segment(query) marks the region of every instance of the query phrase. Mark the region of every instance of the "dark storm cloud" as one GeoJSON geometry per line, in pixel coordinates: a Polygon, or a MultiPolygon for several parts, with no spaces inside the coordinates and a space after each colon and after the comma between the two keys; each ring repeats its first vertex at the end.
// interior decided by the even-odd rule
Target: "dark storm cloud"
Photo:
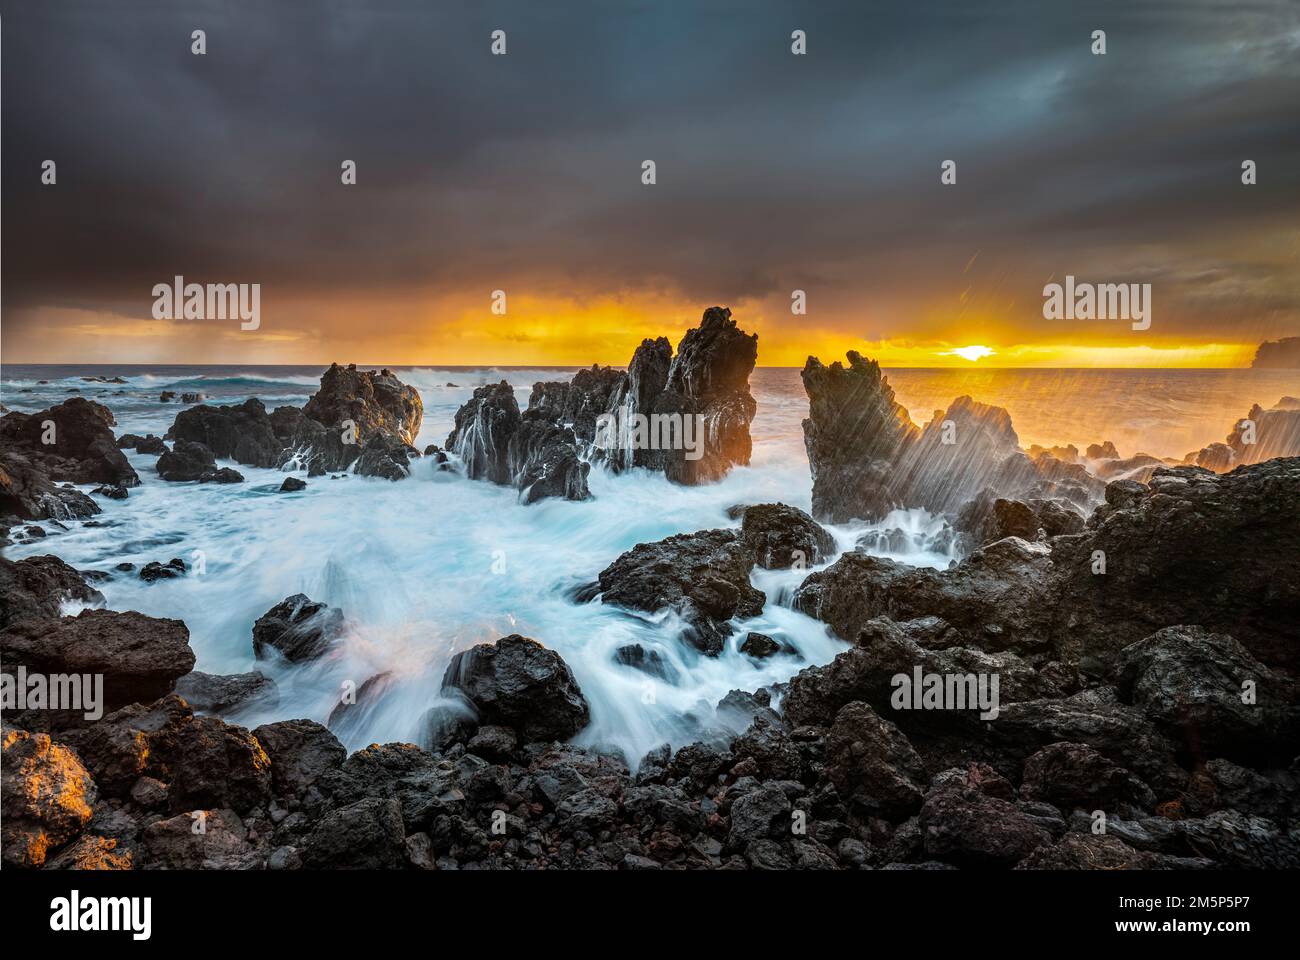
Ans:
{"type": "Polygon", "coordinates": [[[1171,272],[1193,246],[1198,264],[1251,279],[1232,286],[1187,282],[1190,323],[1214,324],[1224,309],[1288,307],[1248,239],[1295,225],[1300,187],[1300,7],[1286,3],[977,3],[588,2],[160,3],[48,2],[3,8],[4,305],[141,309],[151,284],[170,277],[258,281],[281,291],[391,293],[449,285],[490,287],[524,276],[551,293],[658,287],[695,300],[758,297],[817,282],[844,296],[907,297],[908,291],[972,283],[961,271],[978,250],[991,292],[1025,299],[1052,274],[1097,264],[1115,273],[1171,272]],[[1265,189],[1244,192],[1237,179],[1242,158],[1256,159],[1265,189]],[[498,26],[509,33],[509,55],[489,56],[488,34],[498,26]],[[40,161],[58,161],[58,188],[39,186],[40,161]],[[808,31],[809,56],[789,55],[791,29],[808,31]],[[339,162],[358,162],[359,186],[340,187],[339,162]],[[939,162],[958,161],[958,186],[939,186],[939,162]],[[191,56],[189,33],[207,30],[208,55],[191,56]],[[1108,56],[1091,56],[1089,34],[1107,30],[1108,56]],[[641,160],[658,162],[658,185],[639,182],[641,160]]]}

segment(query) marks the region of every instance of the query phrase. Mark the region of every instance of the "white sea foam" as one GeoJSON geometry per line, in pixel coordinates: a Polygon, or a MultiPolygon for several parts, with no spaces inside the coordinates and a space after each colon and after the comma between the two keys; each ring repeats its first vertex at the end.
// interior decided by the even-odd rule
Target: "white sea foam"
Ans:
{"type": "MultiPolygon", "coordinates": [[[[338,733],[350,749],[392,740],[419,741],[423,713],[438,700],[443,671],[454,652],[517,631],[562,653],[592,705],[592,724],[578,739],[620,747],[632,762],[666,739],[679,746],[712,720],[713,705],[731,689],[751,690],[789,677],[804,666],[827,662],[844,646],[824,625],[790,609],[790,596],[808,571],[755,571],[752,581],[769,595],[762,615],[739,625],[721,657],[705,658],[677,640],[680,626],[673,615],[640,616],[598,603],[576,605],[567,595],[632,546],[682,532],[736,524],[725,515],[732,504],[780,501],[808,510],[811,484],[799,424],[807,409],[794,371],[759,371],[753,377],[758,406],[753,463],[716,484],[684,488],[639,470],[615,476],[593,466],[590,502],[547,501],[523,507],[512,490],[435,471],[431,460],[420,460],[406,481],[314,478],[302,493],[280,494],[280,472],[240,466],[245,484],[169,484],[158,481],[152,456],[129,454],[143,482],[126,501],[100,500],[103,526],[70,525],[39,542],[8,548],[11,558],[54,552],[78,568],[111,571],[116,563],[182,558],[193,566],[201,550],[206,572],[150,585],[127,573],[100,585],[110,607],[185,620],[201,670],[223,674],[261,668],[280,684],[279,706],[236,718],[247,725],[295,716],[326,720],[343,684],[390,672],[391,683],[372,709],[355,711],[338,733]],[[327,658],[295,667],[253,659],[250,630],[255,619],[286,596],[300,592],[343,609],[349,621],[346,638],[327,658]],[[647,674],[613,660],[616,649],[632,642],[657,650],[679,678],[647,687],[647,674]],[[749,629],[777,637],[800,653],[756,662],[736,650],[749,629]],[[502,556],[506,571],[492,572],[502,556]]],[[[553,370],[427,369],[399,373],[421,390],[426,415],[418,444],[444,443],[456,408],[481,384],[508,378],[523,406],[533,381],[565,377],[553,370]]],[[[899,512],[868,529],[832,528],[840,550],[849,549],[865,534],[868,550],[919,565],[946,566],[950,558],[934,539],[939,520],[919,512],[899,512]]],[[[118,417],[117,433],[165,433],[179,407],[157,402],[157,383],[140,388],[98,385],[83,392],[108,404],[118,417]]],[[[217,403],[261,395],[269,406],[303,402],[310,391],[296,373],[266,373],[268,391],[241,372],[224,377],[205,373],[217,403]]],[[[6,390],[6,405],[38,410],[65,395],[54,382],[29,395],[6,390]]]]}

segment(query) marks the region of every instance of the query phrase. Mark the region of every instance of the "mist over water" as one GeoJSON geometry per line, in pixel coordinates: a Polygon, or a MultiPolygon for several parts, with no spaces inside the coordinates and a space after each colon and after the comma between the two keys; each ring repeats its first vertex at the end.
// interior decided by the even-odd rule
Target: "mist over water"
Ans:
{"type": "MultiPolygon", "coordinates": [[[[639,470],[615,476],[595,466],[589,479],[593,500],[580,503],[550,500],[523,507],[514,490],[435,471],[432,461],[416,461],[411,478],[397,482],[362,477],[314,478],[302,493],[278,493],[283,472],[240,466],[245,484],[167,484],[157,479],[154,456],[126,452],[143,482],[125,502],[99,498],[101,526],[45,524],[47,539],[6,549],[11,558],[54,553],[79,569],[111,571],[116,564],[180,558],[204,571],[150,585],[128,572],[98,585],[110,607],[185,620],[200,670],[219,674],[260,669],[277,681],[280,703],[230,717],[247,725],[295,716],[325,722],[344,684],[387,674],[383,695],[350,711],[336,732],[350,749],[392,740],[420,742],[422,716],[437,700],[443,672],[452,653],[514,632],[529,636],[561,653],[591,703],[592,723],[577,740],[620,748],[632,763],[664,740],[680,746],[717,723],[712,706],[731,689],[753,690],[830,659],[845,646],[821,624],[789,609],[790,598],[807,571],[754,571],[753,582],[769,596],[762,616],[739,624],[722,656],[708,659],[680,642],[676,617],[632,614],[599,604],[574,605],[567,594],[637,543],[712,527],[737,526],[725,513],[733,504],[780,501],[808,510],[811,484],[800,424],[808,409],[797,370],[759,368],[750,382],[758,404],[752,465],[711,486],[681,487],[639,470]],[[346,639],[321,661],[294,666],[252,658],[252,621],[295,592],[340,607],[349,621],[346,639]],[[666,682],[614,661],[617,648],[636,643],[660,653],[676,682],[666,682]],[[773,636],[799,653],[755,661],[736,650],[750,629],[773,636]]],[[[919,424],[960,394],[1008,407],[1023,445],[1115,441],[1123,455],[1180,456],[1224,435],[1255,401],[1269,407],[1284,395],[1300,395],[1300,375],[1293,371],[957,371],[887,370],[899,398],[919,424]]],[[[67,398],[70,387],[111,407],[120,433],[164,434],[181,406],[157,401],[161,390],[204,392],[209,403],[235,403],[256,395],[269,407],[303,404],[319,384],[320,368],[25,367],[4,366],[0,399],[10,410],[35,411],[67,398]],[[119,374],[127,384],[86,383],[80,377],[119,374]]],[[[391,368],[421,393],[426,413],[417,446],[444,443],[457,408],[483,383],[509,380],[523,408],[535,380],[568,378],[570,370],[391,368]]],[[[952,557],[923,547],[942,522],[919,511],[898,512],[873,528],[830,527],[842,551],[862,537],[868,551],[919,565],[946,566],[952,557]]]]}

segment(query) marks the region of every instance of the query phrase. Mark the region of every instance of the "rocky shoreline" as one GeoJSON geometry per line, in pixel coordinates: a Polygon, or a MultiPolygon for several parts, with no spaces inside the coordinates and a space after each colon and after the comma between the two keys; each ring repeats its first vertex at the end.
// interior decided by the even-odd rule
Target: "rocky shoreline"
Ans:
{"type": "MultiPolygon", "coordinates": [[[[184,622],[106,609],[94,583],[56,557],[0,558],[0,662],[5,673],[103,675],[104,715],[91,721],[70,710],[5,710],[3,737],[3,864],[46,869],[1272,869],[1300,867],[1300,457],[1295,456],[1300,403],[1250,411],[1257,435],[1247,444],[1239,422],[1221,451],[1200,451],[1182,465],[1122,458],[1113,446],[1021,450],[1007,412],[961,397],[922,428],[912,423],[874,363],[851,353],[848,368],[810,358],[803,374],[811,405],[804,427],[813,483],[813,515],[780,503],[737,505],[734,525],[636,545],[571,594],[571,602],[608,604],[638,616],[678,615],[682,642],[705,658],[736,642],[753,659],[788,655],[774,638],[735,630],[774,601],[753,583],[754,570],[811,569],[789,601],[848,645],[831,663],[806,666],[786,683],[730,692],[698,726],[697,742],[636,757],[568,742],[590,725],[591,706],[569,667],[542,637],[506,636],[455,655],[430,698],[420,743],[375,744],[349,754],[335,734],[352,706],[341,702],[325,723],[293,718],[249,729],[221,718],[246,702],[276,702],[276,684],[258,671],[224,677],[198,672],[184,622]],[[916,568],[855,549],[841,554],[824,524],[878,518],[897,506],[924,506],[949,518],[945,534],[962,556],[946,570],[916,568]],[[952,680],[970,681],[971,699],[952,701],[952,680]]],[[[643,466],[684,484],[705,482],[748,460],[756,340],[715,307],[673,352],[667,340],[644,340],[627,372],[594,367],[566,382],[538,383],[522,413],[509,386],[482,386],[461,410],[445,447],[423,452],[451,470],[520,490],[520,500],[585,499],[588,471],[643,466]],[[700,416],[710,425],[699,461],[664,450],[612,461],[594,446],[598,418],[615,410],[700,416]]],[[[113,436],[110,411],[78,397],[35,415],[9,413],[0,422],[0,513],[22,520],[90,518],[100,507],[72,484],[100,484],[108,497],[141,483],[120,449],[159,454],[159,481],[239,482],[218,460],[321,474],[342,470],[400,481],[409,475],[423,410],[418,393],[391,374],[332,366],[305,407],[196,406],[180,411],[167,437],[113,436]],[[56,444],[41,443],[45,420],[55,421],[56,444]]],[[[251,658],[301,664],[325,656],[341,634],[347,613],[299,593],[265,611],[247,637],[251,658]]],[[[624,646],[616,656],[659,682],[672,682],[649,651],[624,646]]],[[[357,703],[384,696],[382,673],[357,690],[357,703]]],[[[151,566],[154,578],[185,574],[181,560],[151,566]]]]}

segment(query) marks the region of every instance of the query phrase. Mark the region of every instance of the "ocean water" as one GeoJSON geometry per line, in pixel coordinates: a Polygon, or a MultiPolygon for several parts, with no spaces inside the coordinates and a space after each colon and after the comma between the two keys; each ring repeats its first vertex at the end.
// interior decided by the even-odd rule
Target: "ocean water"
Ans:
{"type": "MultiPolygon", "coordinates": [[[[735,526],[724,511],[733,504],[780,501],[808,510],[811,486],[800,423],[808,409],[797,369],[759,368],[750,382],[758,403],[753,462],[714,485],[686,489],[641,471],[615,476],[593,467],[590,502],[520,505],[513,490],[434,471],[432,462],[418,461],[410,478],[397,482],[362,477],[313,478],[304,492],[280,494],[280,471],[239,466],[247,482],[235,485],[166,484],[156,479],[154,456],[127,453],[143,482],[126,501],[101,500],[101,526],[46,524],[47,539],[6,549],[12,559],[52,552],[79,569],[111,571],[114,565],[180,557],[195,569],[185,578],[148,585],[128,573],[99,585],[110,607],[185,620],[201,671],[229,673],[260,669],[277,680],[280,702],[231,717],[247,725],[298,716],[325,722],[343,687],[385,674],[382,696],[351,711],[336,732],[351,750],[375,742],[420,740],[423,714],[438,702],[443,671],[454,652],[515,632],[532,637],[564,656],[592,706],[592,722],[577,741],[621,749],[632,763],[663,741],[681,745],[715,722],[713,705],[732,689],[753,690],[830,659],[845,646],[821,624],[788,608],[790,596],[808,571],[754,571],[753,582],[769,596],[763,615],[740,624],[723,655],[707,659],[679,642],[676,617],[635,615],[599,604],[574,605],[566,596],[634,544],[705,528],[735,526]],[[327,657],[295,667],[252,658],[252,621],[295,592],[341,607],[347,618],[347,636],[327,657]],[[678,676],[671,684],[614,661],[615,650],[632,642],[658,651],[678,676]],[[736,650],[749,629],[777,637],[799,653],[757,663],[736,650]]],[[[887,370],[899,398],[919,424],[961,393],[1009,408],[1023,445],[1115,441],[1121,453],[1178,456],[1224,436],[1255,401],[1269,407],[1284,395],[1300,395],[1300,375],[1293,371],[1131,371],[887,370]]],[[[157,401],[161,390],[204,392],[209,403],[235,403],[256,395],[268,405],[301,404],[316,390],[321,367],[140,367],[7,365],[0,369],[0,402],[12,410],[35,411],[68,397],[71,389],[111,407],[119,432],[164,434],[181,406],[157,401]],[[90,383],[81,377],[117,375],[127,384],[90,383]]],[[[507,379],[524,407],[533,381],[568,377],[571,369],[391,368],[420,391],[426,411],[418,446],[444,442],[456,410],[479,384],[507,379]]],[[[940,520],[915,511],[890,517],[875,527],[902,529],[887,555],[919,565],[944,566],[953,558],[921,547],[940,520]]],[[[866,527],[831,527],[841,550],[851,549],[866,527]]]]}

